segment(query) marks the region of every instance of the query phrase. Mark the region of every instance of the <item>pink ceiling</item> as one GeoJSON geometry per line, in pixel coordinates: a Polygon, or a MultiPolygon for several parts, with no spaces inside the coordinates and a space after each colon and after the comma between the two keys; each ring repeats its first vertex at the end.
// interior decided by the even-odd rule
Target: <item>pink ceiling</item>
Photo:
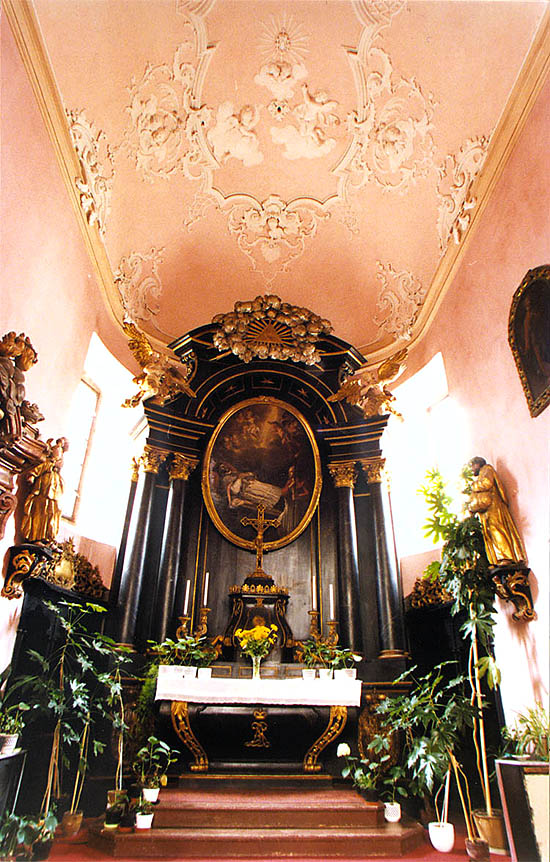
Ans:
{"type": "Polygon", "coordinates": [[[130,318],[144,331],[165,343],[258,294],[272,293],[331,320],[336,335],[370,352],[410,340],[432,290],[444,255],[465,237],[477,200],[473,192],[485,169],[493,138],[542,18],[544,2],[444,2],[271,0],[34,0],[34,9],[81,168],[81,200],[97,239],[104,245],[113,279],[107,298],[117,319],[130,318]]]}

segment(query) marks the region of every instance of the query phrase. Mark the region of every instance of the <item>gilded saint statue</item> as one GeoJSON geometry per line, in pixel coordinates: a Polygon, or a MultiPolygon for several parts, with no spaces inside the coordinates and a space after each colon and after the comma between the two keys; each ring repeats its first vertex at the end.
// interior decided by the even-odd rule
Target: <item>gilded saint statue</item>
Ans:
{"type": "Polygon", "coordinates": [[[68,440],[62,437],[55,441],[51,438],[47,441],[49,449],[46,459],[31,471],[27,478],[31,485],[30,489],[24,504],[24,512],[21,529],[22,534],[27,541],[55,541],[59,529],[61,514],[61,499],[63,495],[64,485],[61,475],[64,454],[68,449],[68,440]]]}
{"type": "Polygon", "coordinates": [[[509,511],[507,499],[503,486],[494,468],[481,457],[477,456],[469,461],[474,475],[468,506],[469,511],[479,515],[481,522],[486,552],[491,567],[508,566],[512,563],[527,563],[527,557],[524,545],[509,511]]]}

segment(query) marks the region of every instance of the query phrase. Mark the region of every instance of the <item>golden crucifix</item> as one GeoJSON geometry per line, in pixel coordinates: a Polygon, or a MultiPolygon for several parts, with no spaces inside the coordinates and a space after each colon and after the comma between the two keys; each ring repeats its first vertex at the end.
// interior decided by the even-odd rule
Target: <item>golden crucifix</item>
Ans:
{"type": "Polygon", "coordinates": [[[270,527],[279,527],[283,513],[277,519],[269,520],[264,518],[265,508],[264,504],[259,504],[257,508],[258,513],[257,518],[250,518],[246,517],[241,519],[241,523],[244,527],[250,525],[256,530],[257,534],[253,544],[256,550],[256,568],[254,574],[259,573],[264,574],[262,567],[262,562],[264,550],[264,545],[263,536],[266,529],[270,527]]]}

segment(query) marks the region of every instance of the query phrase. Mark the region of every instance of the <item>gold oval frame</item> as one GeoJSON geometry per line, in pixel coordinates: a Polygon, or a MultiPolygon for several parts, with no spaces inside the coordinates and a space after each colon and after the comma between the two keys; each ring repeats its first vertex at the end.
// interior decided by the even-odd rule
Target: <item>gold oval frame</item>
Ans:
{"type": "Polygon", "coordinates": [[[210,438],[204,457],[202,473],[202,489],[203,497],[207,510],[212,521],[221,534],[229,541],[239,547],[249,550],[255,550],[254,541],[245,539],[232,532],[223,522],[213,501],[210,489],[210,467],[213,450],[220,434],[227,422],[237,413],[242,410],[259,404],[264,405],[275,406],[289,413],[297,419],[305,433],[311,448],[315,473],[313,490],[305,513],[296,527],[285,536],[273,541],[266,541],[263,546],[265,551],[275,550],[285,546],[295,540],[308,526],[318,505],[322,484],[321,462],[318,447],[310,425],[299,411],[291,405],[278,399],[264,396],[244,400],[232,407],[223,414],[210,438]]]}

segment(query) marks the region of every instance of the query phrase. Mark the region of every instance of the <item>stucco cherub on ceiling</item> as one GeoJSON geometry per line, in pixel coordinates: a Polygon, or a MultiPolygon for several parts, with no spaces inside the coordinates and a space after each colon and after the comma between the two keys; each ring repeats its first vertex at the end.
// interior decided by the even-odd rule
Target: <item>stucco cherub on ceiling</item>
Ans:
{"type": "MultiPolygon", "coordinates": [[[[440,80],[418,61],[410,45],[401,51],[406,16],[417,11],[402,0],[348,3],[344,39],[339,27],[327,28],[309,4],[258,8],[247,22],[245,38],[227,54],[227,46],[234,37],[221,0],[174,0],[159,7],[172,37],[162,57],[162,41],[141,41],[139,59],[126,63],[126,97],[122,86],[113,91],[112,104],[127,123],[114,122],[106,101],[66,114],[81,169],[77,182],[81,204],[90,225],[97,224],[114,276],[113,281],[126,318],[148,322],[160,334],[177,288],[185,285],[185,249],[192,248],[183,232],[179,243],[174,227],[204,236],[203,221],[223,245],[220,228],[246,258],[251,271],[270,291],[290,273],[305,281],[318,256],[337,241],[343,257],[359,247],[366,249],[359,272],[370,299],[363,312],[370,345],[411,338],[433,284],[434,270],[452,242],[460,243],[477,211],[476,182],[489,147],[490,134],[479,135],[483,114],[465,114],[455,131],[440,80]],[[166,200],[166,215],[173,212],[169,236],[158,219],[143,220],[143,209],[133,212],[140,241],[121,222],[121,185],[135,183],[131,195],[140,198],[139,186],[152,186],[156,200],[166,200]],[[432,244],[423,262],[410,243],[400,246],[405,210],[424,221],[419,241],[432,244]],[[391,200],[397,219],[393,244],[375,230],[381,197],[391,200]],[[225,64],[228,56],[235,62],[229,74],[225,64]]],[[[73,105],[86,104],[75,88],[73,105]]],[[[228,262],[230,243],[226,243],[224,265],[228,262]]],[[[493,110],[488,127],[499,117],[493,110]]]]}

